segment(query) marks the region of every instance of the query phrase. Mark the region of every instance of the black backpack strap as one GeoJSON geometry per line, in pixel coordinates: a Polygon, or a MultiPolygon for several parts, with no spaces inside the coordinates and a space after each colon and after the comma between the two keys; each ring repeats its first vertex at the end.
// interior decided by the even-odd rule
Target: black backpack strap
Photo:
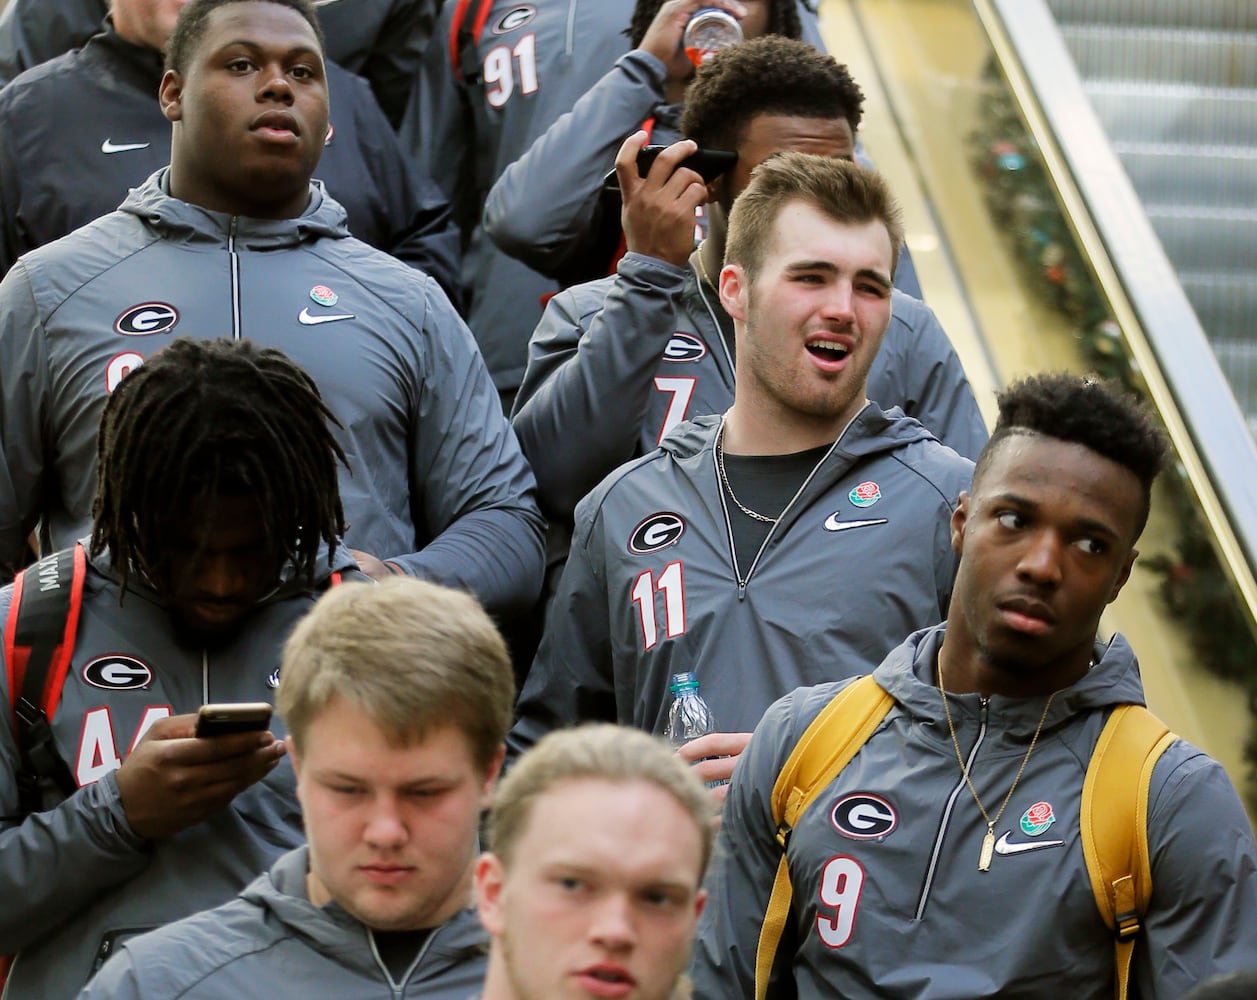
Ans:
{"type": "Polygon", "coordinates": [[[481,76],[477,47],[494,0],[481,0],[472,21],[468,24],[468,15],[475,0],[456,0],[455,10],[451,20],[449,42],[451,64],[456,81],[473,85],[479,84],[481,76]]]}
{"type": "Polygon", "coordinates": [[[12,602],[5,626],[5,652],[12,708],[22,767],[17,777],[20,809],[24,815],[40,810],[42,802],[41,790],[49,781],[66,797],[78,788],[71,771],[57,750],[49,720],[55,712],[72,655],[86,569],[85,553],[81,544],[49,556],[23,571],[15,580],[12,602]]]}

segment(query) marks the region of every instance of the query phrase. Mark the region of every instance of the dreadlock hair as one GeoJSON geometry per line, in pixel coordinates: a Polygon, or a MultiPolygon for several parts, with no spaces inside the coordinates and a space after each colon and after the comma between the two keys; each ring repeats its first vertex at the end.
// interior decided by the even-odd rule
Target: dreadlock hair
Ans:
{"type": "Polygon", "coordinates": [[[994,431],[978,458],[972,478],[976,485],[1001,442],[1018,435],[1037,434],[1080,445],[1128,469],[1141,483],[1144,502],[1136,537],[1144,528],[1150,507],[1152,483],[1165,464],[1169,446],[1167,439],[1150,410],[1117,382],[1065,372],[1035,374],[1015,382],[997,396],[999,414],[994,431]]]}
{"type": "Polygon", "coordinates": [[[699,67],[687,94],[681,122],[681,134],[697,142],[700,147],[737,150],[752,119],[765,114],[829,120],[846,119],[854,135],[861,124],[864,94],[845,66],[802,41],[768,35],[719,51],[699,67]]]}
{"type": "MultiPolygon", "coordinates": [[[[798,40],[802,35],[802,27],[795,0],[770,0],[771,9],[768,33],[798,40]]],[[[666,0],[637,0],[629,27],[627,31],[632,49],[639,47],[656,15],[666,0]]]]}
{"type": "Polygon", "coordinates": [[[121,381],[105,405],[97,446],[98,469],[90,548],[93,557],[108,547],[112,568],[119,574],[123,593],[131,568],[159,566],[174,534],[198,504],[245,492],[258,498],[268,541],[277,556],[293,564],[300,579],[314,583],[319,542],[333,546],[345,527],[337,474],[346,457],[329,426],[340,426],[307,373],[279,350],[258,348],[248,341],[178,338],[121,381]]]}
{"type": "Polygon", "coordinates": [[[325,50],[325,38],[315,10],[310,0],[191,0],[178,14],[175,26],[166,44],[165,69],[183,73],[187,62],[204,33],[209,15],[215,10],[233,3],[267,2],[290,8],[300,14],[312,28],[317,38],[320,54],[325,50]]]}

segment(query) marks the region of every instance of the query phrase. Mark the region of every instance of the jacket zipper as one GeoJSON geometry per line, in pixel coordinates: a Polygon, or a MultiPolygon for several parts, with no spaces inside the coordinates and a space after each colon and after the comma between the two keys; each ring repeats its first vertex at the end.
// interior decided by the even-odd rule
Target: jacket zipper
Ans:
{"type": "MultiPolygon", "coordinates": [[[[712,466],[723,513],[732,567],[738,590],[738,600],[744,600],[747,586],[764,553],[792,509],[823,466],[827,463],[836,447],[852,424],[863,411],[862,407],[842,430],[824,456],[820,459],[789,501],[770,529],[745,576],[741,576],[728,506],[716,456],[717,448],[712,447],[712,466]]],[[[720,442],[724,432],[724,416],[715,439],[720,442]]]]}
{"type": "Polygon", "coordinates": [[[990,698],[982,695],[980,702],[979,731],[965,764],[965,770],[948,798],[939,826],[914,919],[920,921],[923,917],[941,855],[943,843],[957,799],[966,791],[965,773],[972,774],[973,766],[987,730],[990,698]]]}
{"type": "Polygon", "coordinates": [[[374,935],[371,929],[367,927],[367,934],[371,952],[374,959],[384,976],[396,1000],[401,1000],[404,994],[405,986],[418,967],[439,931],[439,927],[433,930],[425,941],[415,958],[404,974],[400,984],[394,980],[391,973],[379,954],[374,935]]]}
{"type": "Polygon", "coordinates": [[[232,216],[229,223],[228,240],[228,248],[231,273],[232,339],[241,340],[240,301],[239,276],[239,260],[236,250],[235,243],[238,220],[238,216],[232,216]]]}
{"type": "Polygon", "coordinates": [[[566,29],[565,40],[565,54],[569,56],[573,54],[575,46],[575,23],[577,14],[578,0],[571,0],[569,6],[566,29]]]}

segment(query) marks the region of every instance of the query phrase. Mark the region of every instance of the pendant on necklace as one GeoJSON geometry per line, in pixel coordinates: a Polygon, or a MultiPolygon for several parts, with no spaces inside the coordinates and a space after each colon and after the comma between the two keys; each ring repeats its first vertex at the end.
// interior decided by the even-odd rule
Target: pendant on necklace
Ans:
{"type": "Polygon", "coordinates": [[[993,857],[995,844],[995,838],[993,830],[993,824],[988,824],[988,828],[986,833],[983,838],[978,869],[983,872],[989,871],[993,857]]]}

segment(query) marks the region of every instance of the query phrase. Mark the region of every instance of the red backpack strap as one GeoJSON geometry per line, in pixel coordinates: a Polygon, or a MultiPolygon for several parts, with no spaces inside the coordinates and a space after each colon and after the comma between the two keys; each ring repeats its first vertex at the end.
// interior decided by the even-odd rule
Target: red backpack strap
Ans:
{"type": "Polygon", "coordinates": [[[480,76],[476,49],[493,4],[493,0],[481,0],[470,29],[466,25],[467,16],[474,0],[458,0],[450,23],[449,50],[452,69],[456,82],[475,81],[480,76]]]}
{"type": "Polygon", "coordinates": [[[74,649],[86,570],[86,554],[81,544],[51,555],[23,571],[15,580],[13,595],[4,631],[5,652],[14,729],[22,757],[22,773],[18,774],[19,796],[24,813],[39,809],[41,782],[49,780],[65,795],[72,794],[78,785],[56,749],[50,724],[58,706],[74,649]]]}

